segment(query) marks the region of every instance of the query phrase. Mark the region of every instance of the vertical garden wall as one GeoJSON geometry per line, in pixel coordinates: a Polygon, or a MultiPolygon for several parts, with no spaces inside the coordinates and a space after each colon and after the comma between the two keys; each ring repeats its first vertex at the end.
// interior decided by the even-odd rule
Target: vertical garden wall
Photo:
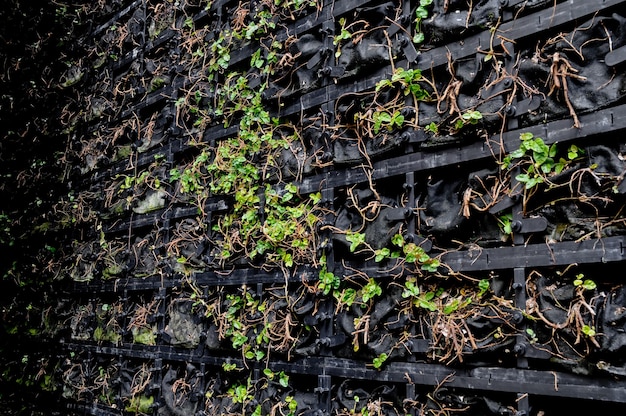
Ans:
{"type": "Polygon", "coordinates": [[[15,161],[3,169],[5,206],[0,216],[3,276],[3,401],[31,411],[39,402],[58,414],[93,415],[536,415],[585,414],[600,408],[613,413],[626,410],[626,289],[621,278],[626,242],[626,141],[626,17],[623,0],[528,0],[272,1],[139,0],[55,5],[29,11],[51,26],[28,40],[35,74],[28,79],[16,46],[3,80],[15,87],[3,96],[3,117],[17,113],[4,105],[18,101],[21,115],[7,131],[2,155],[15,161]],[[25,91],[42,92],[28,101],[17,97],[25,91]]]}

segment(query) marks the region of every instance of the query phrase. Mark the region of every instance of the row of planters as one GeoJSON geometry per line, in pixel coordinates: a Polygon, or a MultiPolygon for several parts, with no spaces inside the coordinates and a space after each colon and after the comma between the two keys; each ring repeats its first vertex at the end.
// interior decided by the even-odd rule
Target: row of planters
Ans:
{"type": "MultiPolygon", "coordinates": [[[[282,371],[276,373],[267,369],[254,378],[242,376],[245,372],[233,365],[225,364],[223,368],[215,368],[202,364],[182,364],[162,362],[157,370],[154,366],[155,362],[140,363],[133,360],[104,360],[80,357],[65,360],[57,372],[62,373],[65,384],[64,395],[68,397],[87,398],[97,409],[99,404],[122,408],[127,412],[145,414],[155,411],[162,415],[200,414],[205,415],[221,414],[226,415],[255,414],[294,414],[313,415],[322,411],[323,406],[319,399],[322,393],[310,387],[318,383],[316,379],[306,375],[288,374],[282,371]],[[157,398],[158,392],[162,392],[161,399],[157,398]]],[[[355,380],[338,378],[328,389],[332,399],[328,410],[339,415],[362,414],[394,415],[445,412],[464,412],[468,414],[511,415],[516,414],[515,396],[511,394],[466,395],[453,388],[439,387],[432,389],[409,387],[402,383],[369,383],[365,386],[355,380]]]]}
{"type": "MultiPolygon", "coordinates": [[[[252,368],[282,385],[298,390],[278,368],[290,368],[283,360],[291,360],[300,373],[299,359],[315,357],[328,346],[334,356],[367,361],[366,367],[376,369],[383,376],[389,363],[410,360],[411,356],[434,363],[442,361],[453,368],[467,366],[514,366],[516,358],[523,354],[522,347],[536,352],[528,354],[532,368],[586,375],[595,378],[621,378],[624,373],[622,356],[625,343],[622,331],[623,291],[609,282],[599,287],[589,276],[598,270],[569,267],[564,270],[545,269],[532,271],[527,278],[527,311],[521,311],[512,306],[510,276],[492,276],[493,295],[481,280],[473,294],[470,286],[432,292],[407,280],[403,288],[398,284],[372,290],[376,283],[371,280],[358,291],[354,305],[341,307],[339,303],[352,288],[336,289],[337,309],[334,315],[334,334],[326,340],[320,338],[324,317],[309,311],[321,305],[315,305],[313,296],[292,297],[293,307],[285,306],[283,288],[267,289],[262,303],[250,291],[244,294],[190,295],[173,299],[165,310],[159,302],[141,303],[147,297],[139,297],[136,302],[126,301],[127,309],[118,303],[104,304],[76,306],[67,318],[72,332],[66,339],[70,350],[80,349],[83,343],[101,346],[123,346],[118,350],[95,349],[103,357],[114,357],[125,351],[132,356],[163,355],[178,351],[180,361],[219,362],[227,373],[222,380],[247,374],[252,368]],[[145,346],[132,351],[126,342],[132,333],[133,343],[145,346]],[[154,344],[175,346],[175,350],[146,348],[154,344]],[[213,313],[206,312],[207,304],[213,305],[213,313]],[[369,293],[375,301],[365,300],[369,293]]],[[[90,389],[75,380],[76,373],[91,374],[77,365],[60,378],[51,375],[43,379],[52,390],[62,387],[66,397],[86,401],[80,394],[90,389]]],[[[148,412],[145,407],[137,411],[133,406],[150,406],[160,397],[151,386],[140,399],[133,399],[125,406],[128,412],[148,412]]],[[[229,389],[227,394],[240,394],[239,403],[244,406],[255,406],[258,401],[249,384],[229,389]]],[[[388,414],[399,399],[392,384],[380,388],[387,394],[389,408],[380,414],[388,414]]],[[[189,379],[196,373],[187,366],[184,372],[185,382],[195,386],[189,379]]],[[[180,382],[182,395],[192,392],[192,387],[180,382]]],[[[165,371],[165,366],[147,364],[152,371],[165,371]]],[[[476,396],[470,404],[478,405],[488,399],[476,396]]],[[[161,392],[167,405],[170,390],[163,387],[161,392]]],[[[274,391],[253,383],[264,395],[274,391]]],[[[316,375],[319,369],[307,366],[306,373],[316,375]]],[[[85,363],[84,357],[73,356],[71,362],[85,363]]],[[[174,382],[169,370],[162,383],[174,382]]],[[[114,401],[100,397],[97,402],[111,405],[114,401]]],[[[103,377],[103,370],[92,371],[94,377],[103,377]]],[[[354,394],[362,398],[368,395],[361,391],[354,394]]],[[[417,399],[412,405],[426,406],[417,399]]],[[[476,407],[464,409],[472,414],[476,407]]],[[[196,406],[196,399],[187,404],[196,406]]],[[[333,400],[345,400],[340,395],[333,400]]]]}
{"type": "MultiPolygon", "coordinates": [[[[455,248],[463,236],[477,237],[479,246],[495,246],[511,239],[515,225],[509,201],[520,201],[525,215],[546,219],[542,229],[536,230],[530,241],[577,241],[623,234],[624,221],[620,215],[623,206],[622,173],[625,167],[618,148],[605,146],[548,145],[540,138],[528,133],[521,135],[519,147],[490,169],[457,169],[458,175],[452,178],[442,172],[433,172],[411,184],[403,184],[393,178],[337,190],[333,203],[323,201],[320,193],[300,196],[296,187],[289,184],[279,191],[268,185],[260,195],[253,188],[237,191],[234,199],[204,198],[201,192],[211,184],[201,185],[203,168],[198,165],[170,170],[179,180],[177,194],[170,195],[171,185],[158,177],[169,174],[162,157],[136,176],[116,175],[106,188],[103,217],[107,222],[104,228],[92,206],[97,202],[96,192],[71,195],[56,206],[61,228],[95,222],[100,229],[121,230],[134,224],[136,231],[132,238],[99,232],[92,240],[78,241],[70,248],[75,252],[58,271],[77,281],[91,281],[95,276],[104,280],[128,276],[143,277],[171,271],[185,274],[218,268],[224,263],[244,259],[266,267],[271,264],[300,265],[315,261],[315,252],[322,242],[316,232],[330,233],[336,249],[343,255],[352,256],[358,246],[360,258],[377,257],[388,258],[394,246],[392,239],[395,235],[427,236],[437,244],[433,256],[455,248]],[[176,195],[180,195],[203,212],[185,210],[186,203],[176,203],[176,195]],[[153,214],[126,222],[122,213],[129,210],[136,214],[153,214]],[[170,229],[162,230],[162,224],[169,219],[170,229]]],[[[431,242],[418,236],[418,240],[430,250],[431,242]]]]}
{"type": "Polygon", "coordinates": [[[447,276],[407,275],[408,263],[397,263],[385,278],[372,278],[355,268],[347,268],[340,278],[327,276],[300,285],[258,285],[254,290],[246,286],[209,287],[188,282],[191,290],[181,294],[175,289],[157,296],[148,293],[127,295],[125,299],[111,293],[90,301],[86,299],[66,300],[64,306],[44,316],[42,334],[60,336],[69,343],[127,347],[131,344],[151,346],[171,346],[197,355],[228,356],[242,360],[245,364],[270,366],[273,360],[292,360],[330,354],[337,357],[362,360],[368,368],[384,369],[387,362],[408,360],[412,356],[428,362],[455,366],[485,364],[511,366],[526,353],[518,348],[532,349],[531,368],[554,369],[597,376],[610,375],[621,378],[625,364],[620,356],[626,344],[623,334],[623,290],[616,283],[601,278],[597,267],[577,266],[531,270],[526,277],[524,308],[515,305],[517,289],[509,272],[492,273],[481,278],[458,275],[447,276]],[[334,299],[329,310],[327,299],[334,299]]]}

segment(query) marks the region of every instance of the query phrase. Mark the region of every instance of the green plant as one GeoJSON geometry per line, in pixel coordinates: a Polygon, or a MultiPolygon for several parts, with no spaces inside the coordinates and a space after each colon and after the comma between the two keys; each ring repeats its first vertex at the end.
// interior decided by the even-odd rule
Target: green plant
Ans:
{"type": "Polygon", "coordinates": [[[386,353],[382,353],[373,359],[373,367],[377,369],[380,369],[384,363],[388,358],[388,356],[386,353]]]}
{"type": "Polygon", "coordinates": [[[250,40],[255,37],[268,34],[272,30],[276,28],[276,24],[273,20],[273,17],[271,12],[267,10],[262,10],[256,13],[256,18],[259,20],[249,22],[245,30],[244,35],[245,39],[250,40]]]}
{"type": "Polygon", "coordinates": [[[506,213],[508,214],[503,214],[496,218],[498,222],[499,227],[503,234],[507,235],[511,235],[513,231],[512,230],[513,215],[510,213],[506,213]]]}
{"type": "MultiPolygon", "coordinates": [[[[279,385],[285,388],[289,387],[289,377],[284,371],[280,371],[278,374],[278,379],[279,385]]],[[[270,380],[274,380],[275,379],[277,374],[269,368],[265,368],[263,371],[265,376],[270,380]]]]}
{"type": "Polygon", "coordinates": [[[237,367],[235,363],[230,363],[224,362],[222,365],[223,370],[227,372],[233,371],[237,369],[237,367]]]}
{"type": "Polygon", "coordinates": [[[245,298],[241,296],[233,294],[228,294],[226,297],[228,303],[228,307],[225,316],[226,323],[227,327],[225,331],[225,336],[230,338],[234,349],[239,349],[248,342],[248,337],[246,334],[247,328],[241,320],[239,312],[243,310],[245,303],[245,298]]]}
{"type": "Polygon", "coordinates": [[[125,410],[127,412],[136,413],[147,414],[151,413],[152,407],[154,403],[154,396],[149,396],[142,395],[140,396],[135,396],[131,397],[130,402],[126,405],[125,410]]]}
{"type": "Polygon", "coordinates": [[[251,391],[251,381],[252,380],[248,379],[246,384],[239,383],[232,386],[227,390],[227,395],[232,399],[233,403],[245,404],[254,398],[250,391],[251,391]]]}
{"type": "Polygon", "coordinates": [[[98,324],[93,333],[93,339],[98,342],[109,342],[117,344],[122,340],[121,329],[117,320],[119,313],[121,313],[121,305],[110,305],[105,303],[96,308],[96,320],[98,324]]]}
{"type": "Polygon", "coordinates": [[[421,265],[421,269],[427,271],[432,272],[436,272],[440,265],[440,261],[436,258],[432,258],[425,252],[423,248],[419,246],[414,243],[407,243],[402,246],[402,249],[405,257],[405,261],[409,263],[416,263],[421,265]]]}
{"type": "Polygon", "coordinates": [[[461,116],[463,120],[466,124],[477,124],[483,118],[482,113],[476,110],[469,110],[464,113],[461,116]]]}
{"type": "Polygon", "coordinates": [[[333,37],[333,45],[336,47],[335,56],[338,59],[341,55],[341,44],[345,41],[351,39],[352,35],[346,26],[346,19],[342,17],[339,21],[341,28],[338,34],[333,37]]]}
{"type": "Polygon", "coordinates": [[[425,126],[424,129],[425,131],[433,133],[434,135],[438,135],[439,133],[439,129],[438,125],[434,122],[432,122],[425,126]]]}
{"type": "MultiPolygon", "coordinates": [[[[282,125],[278,119],[271,118],[262,101],[263,84],[255,89],[250,88],[247,77],[235,72],[228,74],[224,83],[216,91],[216,115],[223,117],[225,127],[235,118],[239,119],[238,135],[220,142],[214,152],[212,161],[203,165],[211,179],[208,183],[211,192],[215,194],[234,194],[235,202],[232,212],[225,214],[212,229],[222,235],[220,256],[223,261],[242,254],[251,259],[265,255],[265,264],[278,264],[290,267],[301,262],[313,262],[314,245],[313,228],[318,220],[314,212],[319,197],[314,194],[308,198],[299,198],[296,186],[290,183],[279,186],[260,186],[262,181],[267,181],[269,175],[267,168],[275,165],[275,160],[282,151],[289,148],[291,142],[298,139],[297,130],[292,125],[282,125]],[[265,201],[264,219],[258,216],[262,193],[265,201]],[[292,129],[293,135],[284,133],[292,129]]],[[[271,73],[273,64],[277,61],[276,51],[282,46],[277,42],[273,42],[262,58],[262,50],[258,49],[252,56],[251,65],[265,73],[271,73]]],[[[186,188],[193,189],[198,178],[197,168],[176,176],[190,184],[186,188]]]]}
{"type": "MultiPolygon", "coordinates": [[[[253,360],[260,361],[265,357],[265,352],[261,350],[257,349],[253,349],[251,345],[246,345],[244,349],[243,348],[244,353],[244,357],[249,360],[253,360]]],[[[247,343],[248,339],[246,336],[246,341],[247,343]]]]}
{"type": "Polygon", "coordinates": [[[462,114],[456,121],[454,125],[454,129],[458,131],[459,130],[468,125],[474,125],[478,123],[483,117],[482,113],[476,110],[468,110],[462,114]]]}
{"type": "Polygon", "coordinates": [[[287,388],[289,384],[289,376],[284,373],[284,371],[281,371],[279,374],[279,383],[282,387],[287,388]]]}
{"type": "Polygon", "coordinates": [[[424,101],[429,99],[430,95],[423,87],[420,83],[427,81],[422,75],[421,69],[405,69],[401,67],[397,67],[391,77],[391,79],[386,79],[379,81],[376,85],[375,91],[378,92],[382,89],[388,87],[396,87],[400,88],[405,96],[411,94],[414,96],[417,101],[424,101]]]}
{"type": "Polygon", "coordinates": [[[481,279],[478,283],[478,285],[479,291],[478,296],[481,296],[485,294],[490,288],[490,284],[489,280],[485,279],[481,279]]]}
{"type": "Polygon", "coordinates": [[[286,416],[295,416],[297,410],[298,404],[294,397],[292,396],[286,396],[284,400],[287,405],[289,411],[286,416]]]}
{"type": "Polygon", "coordinates": [[[577,274],[576,278],[573,283],[575,287],[579,287],[585,290],[595,290],[597,287],[596,283],[593,280],[589,279],[584,279],[584,274],[580,273],[581,274],[577,274]]]}
{"type": "Polygon", "coordinates": [[[133,328],[132,330],[133,342],[146,345],[156,345],[156,334],[154,328],[133,328]]]}
{"type": "Polygon", "coordinates": [[[538,342],[538,339],[536,334],[535,331],[530,328],[527,328],[525,331],[527,335],[529,338],[531,344],[538,342]]]}
{"type": "MultiPolygon", "coordinates": [[[[395,234],[391,239],[391,243],[400,250],[392,250],[386,247],[381,249],[373,250],[375,262],[380,262],[388,258],[403,258],[405,262],[420,265],[421,270],[435,273],[441,264],[439,260],[431,257],[426,253],[422,247],[410,242],[406,242],[401,234],[395,234]]],[[[352,243],[351,248],[352,252],[365,240],[365,234],[354,237],[354,233],[348,234],[353,236],[348,241],[352,243]]]]}
{"type": "Polygon", "coordinates": [[[341,309],[344,305],[350,307],[355,301],[358,294],[357,290],[350,288],[346,288],[340,291],[335,289],[333,293],[334,297],[337,301],[338,309],[341,309]]]}
{"type": "Polygon", "coordinates": [[[382,111],[373,113],[373,122],[374,120],[373,130],[375,134],[379,133],[382,127],[385,127],[388,131],[392,131],[395,128],[400,128],[403,126],[405,119],[401,112],[396,110],[391,114],[386,111],[382,111]]]}
{"type": "Polygon", "coordinates": [[[572,161],[583,155],[584,151],[573,144],[568,148],[567,155],[567,159],[563,158],[559,158],[557,163],[555,159],[558,153],[557,144],[555,143],[549,146],[542,139],[527,132],[520,135],[521,144],[519,148],[513,151],[504,158],[502,162],[502,169],[510,169],[514,160],[520,159],[525,172],[516,175],[516,180],[524,184],[526,189],[531,189],[541,183],[545,182],[548,176],[554,174],[558,174],[572,161]]]}
{"type": "Polygon", "coordinates": [[[217,73],[226,69],[227,69],[230,61],[230,46],[226,40],[227,32],[221,32],[219,38],[213,42],[210,47],[211,56],[209,60],[209,73],[208,78],[210,82],[215,79],[217,73]]]}
{"type": "Polygon", "coordinates": [[[444,306],[442,311],[445,315],[449,315],[455,312],[468,306],[472,301],[472,297],[466,297],[464,300],[460,295],[449,300],[444,306]]]}
{"type": "Polygon", "coordinates": [[[11,248],[15,243],[15,238],[12,233],[11,227],[12,221],[10,217],[6,214],[3,211],[0,215],[0,244],[6,245],[11,248]]]}
{"type": "Polygon", "coordinates": [[[418,45],[424,42],[425,36],[421,28],[421,23],[424,19],[428,18],[428,12],[427,7],[432,4],[433,0],[420,0],[419,5],[416,10],[415,29],[415,33],[413,37],[413,42],[418,45]]]}
{"type": "Polygon", "coordinates": [[[439,309],[436,304],[433,300],[436,296],[435,292],[428,292],[422,294],[420,289],[415,278],[408,278],[405,282],[405,287],[402,294],[402,298],[410,298],[414,306],[428,310],[433,312],[439,309]]]}
{"type": "Polygon", "coordinates": [[[319,273],[319,280],[318,287],[322,292],[323,295],[327,295],[333,290],[338,290],[341,284],[341,280],[331,272],[326,270],[326,266],[323,266],[319,273]]]}
{"type": "Polygon", "coordinates": [[[375,262],[380,262],[390,257],[391,256],[391,252],[389,248],[384,247],[384,248],[379,249],[375,250],[375,262]]]}
{"type": "Polygon", "coordinates": [[[382,289],[378,283],[371,277],[366,284],[361,290],[361,295],[363,303],[367,303],[369,300],[381,295],[382,293],[382,289]]]}
{"type": "Polygon", "coordinates": [[[590,337],[594,337],[596,334],[596,332],[594,328],[586,324],[584,324],[581,329],[581,331],[585,336],[590,337]]]}
{"type": "Polygon", "coordinates": [[[348,232],[346,235],[346,239],[350,244],[350,252],[355,252],[359,246],[365,244],[366,235],[364,233],[348,232]]]}
{"type": "Polygon", "coordinates": [[[160,77],[156,77],[151,80],[150,87],[150,91],[153,92],[161,88],[165,85],[166,81],[164,78],[160,77]]]}
{"type": "Polygon", "coordinates": [[[94,340],[98,342],[104,342],[102,341],[110,342],[116,344],[120,342],[122,337],[120,333],[118,333],[115,329],[105,328],[98,326],[94,331],[93,336],[94,340]]]}

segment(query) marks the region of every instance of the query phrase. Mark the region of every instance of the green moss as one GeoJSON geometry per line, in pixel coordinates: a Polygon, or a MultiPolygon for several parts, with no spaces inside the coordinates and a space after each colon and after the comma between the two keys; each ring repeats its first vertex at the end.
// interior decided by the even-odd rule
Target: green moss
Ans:
{"type": "Polygon", "coordinates": [[[151,396],[136,396],[131,398],[130,402],[128,404],[125,408],[125,412],[140,413],[151,413],[151,407],[154,402],[154,398],[151,396]]]}
{"type": "Polygon", "coordinates": [[[156,345],[156,335],[152,328],[132,328],[133,340],[134,344],[135,343],[147,345],[156,345]]]}

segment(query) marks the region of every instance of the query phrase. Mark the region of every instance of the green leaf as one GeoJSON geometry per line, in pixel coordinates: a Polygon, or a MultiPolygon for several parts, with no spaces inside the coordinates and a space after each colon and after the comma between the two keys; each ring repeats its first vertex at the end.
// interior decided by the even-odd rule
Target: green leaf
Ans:
{"type": "Polygon", "coordinates": [[[415,297],[419,296],[420,292],[420,288],[416,285],[414,281],[410,280],[409,281],[405,282],[405,289],[402,294],[403,299],[404,298],[415,297]]]}
{"type": "Polygon", "coordinates": [[[422,20],[428,18],[428,10],[423,6],[418,6],[416,10],[416,18],[422,20]]]}
{"type": "Polygon", "coordinates": [[[365,237],[366,237],[364,233],[355,233],[349,232],[346,236],[347,241],[351,243],[350,248],[350,252],[355,252],[357,248],[361,245],[365,243],[365,237]]]}
{"type": "Polygon", "coordinates": [[[131,413],[142,413],[142,414],[151,412],[151,408],[154,402],[154,398],[151,396],[145,396],[135,396],[131,397],[130,402],[126,406],[124,410],[131,413]]]}
{"type": "Polygon", "coordinates": [[[443,312],[446,316],[458,310],[460,301],[458,300],[460,299],[454,299],[453,301],[444,306],[443,312]]]}
{"type": "Polygon", "coordinates": [[[374,358],[373,360],[373,364],[374,368],[379,369],[388,358],[388,355],[385,353],[381,353],[379,356],[374,358]]]}
{"type": "Polygon", "coordinates": [[[395,234],[392,238],[391,240],[392,244],[393,244],[398,247],[403,247],[405,242],[404,239],[404,237],[400,234],[395,234]]]}
{"type": "Polygon", "coordinates": [[[440,261],[438,259],[432,258],[427,259],[429,260],[423,261],[421,268],[423,270],[428,271],[433,273],[436,272],[440,265],[440,261]]]}
{"type": "Polygon", "coordinates": [[[586,324],[582,327],[581,331],[582,329],[583,334],[589,337],[592,337],[596,335],[596,333],[595,329],[590,326],[586,324]]]}
{"type": "Polygon", "coordinates": [[[286,267],[290,267],[289,268],[293,266],[293,258],[291,253],[285,253],[282,257],[282,259],[286,267]]]}
{"type": "Polygon", "coordinates": [[[547,147],[544,143],[542,139],[538,137],[537,137],[533,139],[535,140],[528,140],[526,144],[528,149],[533,150],[533,152],[541,153],[545,153],[547,154],[549,149],[547,147]]]}
{"type": "Polygon", "coordinates": [[[555,143],[551,145],[549,149],[549,155],[552,159],[553,158],[556,156],[557,152],[557,148],[556,143],[555,143]]]}
{"type": "Polygon", "coordinates": [[[390,255],[390,250],[387,248],[381,248],[383,249],[376,250],[375,253],[375,262],[379,262],[389,257],[390,255]]]}
{"type": "Polygon", "coordinates": [[[426,131],[428,131],[436,135],[437,135],[439,131],[438,128],[437,124],[434,122],[429,123],[424,129],[426,131]]]}
{"type": "Polygon", "coordinates": [[[417,306],[422,307],[420,308],[426,309],[432,312],[434,312],[438,310],[437,305],[433,302],[421,298],[417,300],[417,306]]]}
{"type": "Polygon", "coordinates": [[[382,289],[374,279],[370,278],[367,284],[363,287],[362,292],[362,296],[363,302],[367,302],[372,299],[376,296],[380,296],[382,293],[382,289]]]}
{"type": "Polygon", "coordinates": [[[322,197],[321,193],[319,191],[318,193],[310,194],[309,193],[309,197],[314,204],[318,204],[321,201],[322,197]]]}
{"type": "Polygon", "coordinates": [[[515,179],[520,182],[522,183],[526,183],[529,182],[530,179],[528,174],[524,173],[525,174],[520,174],[516,175],[515,179]]]}
{"type": "Polygon", "coordinates": [[[580,285],[586,290],[595,290],[597,287],[596,283],[593,280],[587,279],[580,285]]]}
{"type": "Polygon", "coordinates": [[[222,365],[222,367],[224,370],[225,371],[232,371],[236,369],[236,364],[232,363],[228,363],[224,362],[222,365]]]}
{"type": "Polygon", "coordinates": [[[534,137],[532,133],[528,132],[524,133],[521,133],[520,135],[520,139],[525,142],[530,140],[534,137]]]}
{"type": "Polygon", "coordinates": [[[541,171],[544,173],[548,174],[551,172],[555,165],[554,160],[551,158],[547,158],[543,163],[541,166],[541,171]]]}
{"type": "Polygon", "coordinates": [[[576,145],[571,145],[568,150],[568,159],[571,160],[575,159],[583,154],[585,154],[584,153],[583,149],[578,148],[576,145]]]}
{"type": "Polygon", "coordinates": [[[520,148],[521,149],[517,149],[510,153],[511,158],[516,159],[518,159],[524,157],[525,153],[525,150],[520,148]]]}
{"type": "Polygon", "coordinates": [[[279,383],[282,387],[287,388],[289,384],[289,376],[284,373],[284,371],[281,371],[279,374],[279,383]]]}
{"type": "Polygon", "coordinates": [[[357,291],[355,289],[351,288],[347,288],[340,293],[336,297],[340,302],[345,304],[349,307],[353,304],[355,300],[357,295],[357,291]]]}
{"type": "Polygon", "coordinates": [[[536,164],[540,166],[544,164],[548,159],[548,154],[543,152],[539,152],[535,151],[533,155],[533,157],[535,161],[536,164]]]}
{"type": "Polygon", "coordinates": [[[482,115],[479,111],[473,110],[475,111],[468,111],[462,115],[463,120],[465,120],[469,122],[474,123],[477,121],[482,119],[482,115]]]}
{"type": "Polygon", "coordinates": [[[405,120],[404,116],[398,111],[396,111],[393,116],[392,123],[392,127],[394,124],[398,127],[402,127],[403,124],[405,120]]]}
{"type": "Polygon", "coordinates": [[[389,79],[386,79],[379,81],[376,86],[376,92],[385,87],[391,87],[393,86],[392,81],[388,80],[389,79]]]}
{"type": "Polygon", "coordinates": [[[541,182],[537,179],[539,178],[531,178],[526,182],[525,189],[531,189],[539,183],[541,182]]]}
{"type": "Polygon", "coordinates": [[[484,294],[486,292],[490,289],[490,284],[489,280],[485,279],[481,279],[478,284],[478,287],[480,291],[480,294],[484,294]]]}
{"type": "Polygon", "coordinates": [[[298,405],[296,400],[291,396],[287,396],[285,397],[285,401],[288,405],[288,408],[290,412],[287,416],[294,416],[298,405]]]}
{"type": "Polygon", "coordinates": [[[420,31],[421,32],[416,32],[414,36],[413,37],[413,43],[417,44],[421,44],[425,41],[425,37],[424,33],[420,31]]]}
{"type": "Polygon", "coordinates": [[[297,186],[292,183],[289,183],[285,185],[285,190],[290,193],[295,194],[299,191],[298,190],[297,186]]]}

